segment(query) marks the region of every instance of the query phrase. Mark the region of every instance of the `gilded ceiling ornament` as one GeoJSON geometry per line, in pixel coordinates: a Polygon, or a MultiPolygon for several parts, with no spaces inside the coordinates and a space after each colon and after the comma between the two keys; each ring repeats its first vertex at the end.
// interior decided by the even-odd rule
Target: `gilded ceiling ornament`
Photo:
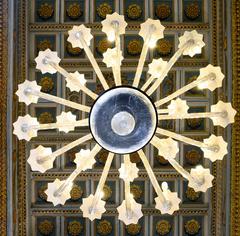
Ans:
{"type": "Polygon", "coordinates": [[[49,48],[49,49],[53,49],[53,46],[51,42],[50,41],[50,40],[45,39],[40,41],[39,41],[37,45],[38,52],[39,51],[43,51],[49,48]]]}
{"type": "Polygon", "coordinates": [[[52,91],[54,87],[54,83],[52,79],[53,78],[47,77],[49,76],[45,76],[43,77],[42,77],[39,83],[39,84],[42,88],[40,89],[44,92],[50,92],[52,91]]]}
{"type": "Polygon", "coordinates": [[[127,15],[129,19],[136,20],[140,18],[142,14],[142,10],[140,6],[137,4],[130,4],[127,9],[127,15]]]}
{"type": "Polygon", "coordinates": [[[106,220],[101,220],[97,225],[97,233],[103,236],[107,236],[107,235],[111,234],[112,230],[112,226],[110,222],[106,220]]]}
{"type": "Polygon", "coordinates": [[[97,8],[97,13],[100,18],[105,19],[107,14],[112,14],[113,11],[111,6],[107,3],[104,3],[100,4],[97,8]]]}
{"type": "Polygon", "coordinates": [[[192,164],[190,165],[195,165],[199,163],[201,158],[201,153],[198,151],[194,149],[187,151],[185,155],[185,156],[187,163],[192,164]]]}
{"type": "Polygon", "coordinates": [[[112,195],[112,191],[111,187],[105,184],[103,188],[103,192],[104,194],[102,198],[105,202],[106,201],[110,199],[112,195]]]}
{"type": "Polygon", "coordinates": [[[74,186],[73,184],[72,190],[70,192],[71,199],[75,201],[80,199],[82,197],[83,193],[83,189],[79,186],[75,184],[74,186]]]}
{"type": "Polygon", "coordinates": [[[169,5],[167,4],[162,3],[164,4],[159,4],[156,6],[155,13],[157,17],[161,20],[164,20],[168,18],[171,14],[171,9],[169,5]]]}
{"type": "Polygon", "coordinates": [[[111,43],[106,39],[101,39],[103,40],[99,40],[97,44],[97,47],[96,48],[98,53],[102,54],[107,51],[107,49],[111,47],[111,43]]]}
{"type": "Polygon", "coordinates": [[[141,162],[141,160],[137,152],[130,154],[130,158],[131,162],[132,162],[137,164],[141,162]]]}
{"type": "Polygon", "coordinates": [[[47,3],[43,3],[43,5],[42,3],[37,11],[39,16],[39,17],[45,20],[46,20],[50,19],[53,15],[54,13],[54,9],[52,4],[47,3]]]}
{"type": "Polygon", "coordinates": [[[38,228],[39,232],[43,235],[49,235],[53,232],[54,228],[54,224],[50,221],[48,220],[44,220],[42,221],[38,224],[38,228]]]}
{"type": "Polygon", "coordinates": [[[186,233],[190,235],[196,235],[199,231],[201,227],[198,221],[197,221],[193,219],[188,221],[187,221],[184,226],[185,230],[186,233]]]}
{"type": "Polygon", "coordinates": [[[169,221],[165,220],[161,220],[157,222],[156,227],[156,232],[160,235],[167,235],[171,230],[171,225],[169,221]]]}
{"type": "Polygon", "coordinates": [[[51,123],[55,120],[54,119],[51,113],[47,112],[44,112],[40,114],[38,118],[38,120],[40,123],[41,124],[51,123]]]}
{"type": "Polygon", "coordinates": [[[73,149],[71,150],[66,153],[66,157],[70,162],[74,163],[75,158],[75,154],[79,151],[75,149],[73,149]]]}
{"type": "Polygon", "coordinates": [[[140,199],[143,194],[143,190],[142,189],[139,185],[133,184],[130,186],[130,191],[134,198],[135,199],[140,199]]]}
{"type": "Polygon", "coordinates": [[[101,164],[105,164],[105,163],[107,159],[108,155],[107,151],[103,150],[101,151],[100,151],[98,155],[97,154],[96,158],[101,164]]]}
{"type": "Polygon", "coordinates": [[[130,224],[126,226],[126,230],[128,234],[134,236],[140,234],[142,226],[138,223],[136,224],[130,224]]]}
{"type": "Polygon", "coordinates": [[[38,195],[41,199],[46,201],[47,199],[47,194],[45,192],[47,189],[47,184],[45,184],[41,186],[38,190],[38,195]]]}
{"type": "Polygon", "coordinates": [[[172,51],[173,47],[172,43],[168,40],[164,39],[160,39],[157,43],[157,47],[156,48],[158,53],[163,56],[168,56],[172,51]]]}
{"type": "Polygon", "coordinates": [[[188,187],[186,191],[186,195],[187,199],[191,200],[192,201],[197,201],[195,200],[199,199],[200,195],[200,192],[195,192],[193,188],[188,187]]]}
{"type": "Polygon", "coordinates": [[[128,43],[127,47],[127,51],[130,55],[135,56],[140,54],[142,49],[142,44],[140,40],[134,39],[135,40],[130,40],[128,43]]]}
{"type": "Polygon", "coordinates": [[[80,55],[82,51],[82,49],[78,47],[73,48],[71,43],[67,42],[66,44],[66,48],[67,52],[71,55],[76,56],[80,55]]]}
{"type": "Polygon", "coordinates": [[[83,13],[81,8],[80,4],[76,3],[72,3],[74,4],[70,4],[67,9],[66,12],[69,17],[70,18],[74,20],[75,20],[82,16],[83,13]]]}
{"type": "Polygon", "coordinates": [[[197,2],[195,2],[188,4],[185,8],[184,12],[185,12],[186,17],[192,20],[194,20],[199,17],[200,13],[200,8],[197,2]]]}
{"type": "Polygon", "coordinates": [[[162,165],[167,165],[169,163],[163,156],[159,155],[157,157],[157,161],[162,165]]]}
{"type": "Polygon", "coordinates": [[[186,121],[188,126],[194,129],[198,128],[198,126],[199,128],[203,119],[199,118],[195,118],[193,119],[189,119],[186,121]]]}
{"type": "Polygon", "coordinates": [[[69,235],[73,236],[77,236],[81,234],[82,233],[84,228],[82,224],[80,222],[73,220],[75,221],[71,221],[69,222],[67,227],[69,235]]]}

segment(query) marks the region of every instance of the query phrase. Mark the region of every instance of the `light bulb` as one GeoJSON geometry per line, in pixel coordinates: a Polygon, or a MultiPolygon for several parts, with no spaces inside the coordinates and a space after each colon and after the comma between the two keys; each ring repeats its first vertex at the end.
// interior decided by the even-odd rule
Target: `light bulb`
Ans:
{"type": "Polygon", "coordinates": [[[150,40],[148,44],[149,48],[153,49],[154,48],[156,47],[156,41],[154,40],[150,40]]]}
{"type": "Polygon", "coordinates": [[[108,41],[113,42],[115,41],[115,36],[114,32],[111,32],[109,33],[107,39],[108,37],[108,41]]]}

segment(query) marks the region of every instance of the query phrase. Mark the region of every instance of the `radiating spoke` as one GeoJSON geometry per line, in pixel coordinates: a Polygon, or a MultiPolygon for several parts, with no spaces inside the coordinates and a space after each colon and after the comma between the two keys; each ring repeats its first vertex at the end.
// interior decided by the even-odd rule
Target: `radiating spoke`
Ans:
{"type": "Polygon", "coordinates": [[[82,120],[75,121],[73,122],[57,123],[40,124],[39,125],[29,126],[28,129],[44,130],[53,129],[73,127],[85,127],[89,125],[89,123],[88,119],[84,119],[82,120]]]}
{"type": "Polygon", "coordinates": [[[153,85],[148,89],[146,93],[150,96],[154,93],[154,92],[160,85],[169,72],[170,70],[176,62],[180,57],[186,48],[188,47],[189,43],[186,43],[182,48],[178,49],[171,59],[170,60],[165,68],[164,72],[163,72],[159,78],[157,78],[153,85]]]}
{"type": "Polygon", "coordinates": [[[158,120],[164,120],[181,119],[188,119],[203,118],[220,117],[224,115],[224,113],[222,112],[204,112],[202,113],[190,113],[183,116],[180,116],[176,114],[172,115],[160,115],[158,116],[158,120]]]}
{"type": "Polygon", "coordinates": [[[55,69],[61,74],[65,77],[71,80],[72,82],[72,83],[76,84],[76,86],[80,87],[81,90],[89,96],[95,100],[98,96],[97,94],[96,94],[85,86],[78,81],[72,74],[68,73],[65,69],[61,67],[57,64],[53,62],[50,62],[50,65],[55,69]]]}
{"type": "Polygon", "coordinates": [[[96,207],[98,203],[98,202],[102,197],[103,188],[106,181],[107,176],[109,172],[114,155],[113,153],[109,153],[103,171],[99,182],[95,193],[94,196],[92,206],[92,210],[94,213],[94,210],[96,207]]]}
{"type": "Polygon", "coordinates": [[[190,83],[179,89],[175,92],[162,99],[158,100],[160,101],[155,102],[155,106],[158,107],[163,105],[175,98],[194,88],[196,87],[205,81],[214,79],[215,78],[213,74],[209,74],[209,75],[202,77],[199,76],[196,80],[190,83]]]}
{"type": "Polygon", "coordinates": [[[59,149],[54,152],[50,155],[48,156],[44,156],[42,157],[38,160],[40,164],[41,163],[49,160],[54,160],[56,157],[61,155],[75,147],[83,143],[92,139],[92,135],[91,134],[87,134],[89,135],[86,135],[74,141],[59,149]]]}
{"type": "Polygon", "coordinates": [[[202,148],[206,148],[209,146],[204,143],[199,141],[197,141],[195,140],[173,132],[169,131],[159,128],[157,128],[156,133],[166,136],[170,137],[179,141],[192,145],[202,148]]]}
{"type": "Polygon", "coordinates": [[[93,67],[95,72],[96,72],[96,74],[100,81],[102,85],[105,90],[109,89],[109,87],[106,81],[94,56],[88,45],[86,43],[84,39],[82,38],[84,37],[79,37],[79,39],[89,60],[93,67]]]}
{"type": "MultiPolygon", "coordinates": [[[[130,183],[130,181],[126,179],[127,180],[124,180],[125,193],[126,209],[128,217],[131,218],[132,213],[131,200],[130,183]]],[[[124,163],[126,166],[127,167],[131,163],[130,160],[130,155],[126,154],[128,155],[124,155],[124,163]]]]}
{"type": "MultiPolygon", "coordinates": [[[[70,175],[65,181],[59,188],[55,193],[55,195],[61,195],[64,191],[67,186],[72,183],[79,174],[87,168],[86,163],[76,163],[77,165],[77,167],[70,175]]],[[[89,159],[93,159],[96,155],[101,149],[101,145],[100,147],[98,144],[96,144],[87,157],[89,159]]],[[[86,161],[87,163],[87,160],[86,161]]]]}
{"type": "Polygon", "coordinates": [[[46,93],[36,91],[32,90],[34,91],[28,91],[33,95],[35,95],[41,98],[45,99],[49,101],[55,102],[62,105],[75,109],[89,113],[91,108],[87,106],[83,105],[70,101],[67,100],[62,98],[51,95],[46,93]]]}
{"type": "Polygon", "coordinates": [[[150,165],[147,159],[147,158],[144,153],[143,150],[139,150],[138,153],[140,157],[140,159],[141,159],[148,174],[151,182],[159,198],[160,196],[162,203],[166,202],[166,199],[160,187],[158,182],[150,165]]]}

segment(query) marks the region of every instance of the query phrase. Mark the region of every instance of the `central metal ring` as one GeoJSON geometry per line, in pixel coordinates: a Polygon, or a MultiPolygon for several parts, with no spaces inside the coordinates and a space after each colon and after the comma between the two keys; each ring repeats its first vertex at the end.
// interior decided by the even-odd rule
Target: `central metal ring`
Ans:
{"type": "Polygon", "coordinates": [[[93,105],[90,113],[89,124],[91,132],[95,140],[100,146],[109,151],[114,153],[123,154],[132,153],[137,151],[142,148],[150,141],[154,134],[157,126],[157,111],[151,99],[143,92],[133,87],[122,86],[110,89],[100,95],[93,105]]]}

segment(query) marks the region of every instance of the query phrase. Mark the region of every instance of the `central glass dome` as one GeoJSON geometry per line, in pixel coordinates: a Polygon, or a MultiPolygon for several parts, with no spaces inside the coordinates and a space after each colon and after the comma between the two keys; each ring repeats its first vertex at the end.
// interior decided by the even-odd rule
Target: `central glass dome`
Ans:
{"type": "Polygon", "coordinates": [[[144,147],[151,139],[155,132],[157,125],[157,112],[150,98],[144,93],[132,87],[120,86],[122,87],[116,87],[105,92],[97,99],[91,109],[89,123],[90,121],[90,130],[95,140],[100,146],[109,151],[114,153],[123,154],[132,153],[144,147]]]}

